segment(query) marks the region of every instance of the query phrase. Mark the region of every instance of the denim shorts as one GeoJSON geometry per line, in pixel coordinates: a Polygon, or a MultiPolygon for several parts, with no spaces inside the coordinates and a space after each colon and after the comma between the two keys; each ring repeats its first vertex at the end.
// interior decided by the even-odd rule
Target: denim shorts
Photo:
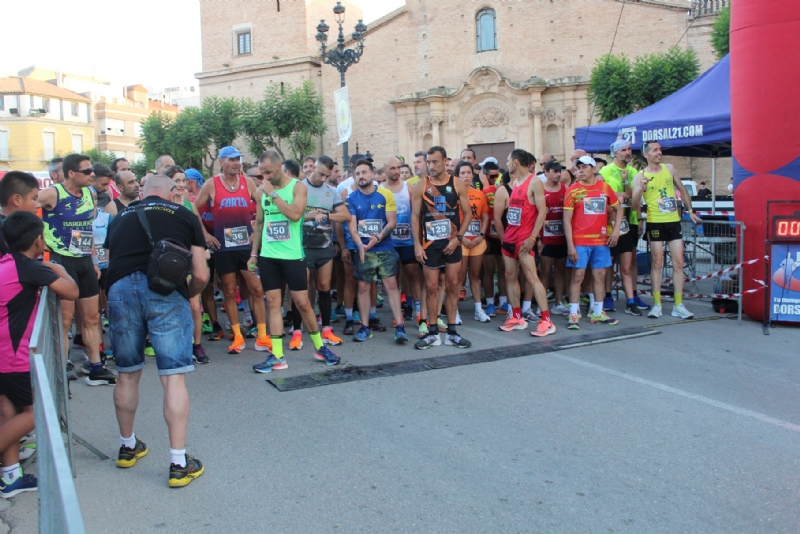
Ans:
{"type": "Polygon", "coordinates": [[[177,292],[164,296],[149,290],[146,275],[141,272],[135,272],[115,282],[108,290],[108,302],[109,324],[117,371],[124,373],[133,373],[143,368],[145,362],[144,355],[145,343],[148,333],[156,355],[156,364],[160,376],[186,373],[194,370],[192,350],[193,321],[188,300],[177,292]]]}
{"type": "Polygon", "coordinates": [[[360,259],[360,254],[358,250],[354,254],[354,276],[358,281],[367,282],[375,282],[379,279],[385,279],[397,276],[399,257],[395,249],[381,251],[366,251],[363,263],[360,259]]]}

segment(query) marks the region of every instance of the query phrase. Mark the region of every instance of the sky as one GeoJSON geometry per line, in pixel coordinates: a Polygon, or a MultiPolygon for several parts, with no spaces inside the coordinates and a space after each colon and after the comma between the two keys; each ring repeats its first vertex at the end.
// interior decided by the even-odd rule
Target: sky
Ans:
{"type": "MultiPolygon", "coordinates": [[[[193,74],[201,71],[200,0],[27,0],[3,3],[2,14],[3,23],[0,32],[0,76],[16,75],[18,71],[33,65],[43,68],[87,76],[92,76],[121,85],[141,84],[152,89],[197,84],[193,74]]],[[[405,4],[403,0],[361,0],[366,24],[405,4]]],[[[332,10],[336,0],[330,0],[332,10]]]]}

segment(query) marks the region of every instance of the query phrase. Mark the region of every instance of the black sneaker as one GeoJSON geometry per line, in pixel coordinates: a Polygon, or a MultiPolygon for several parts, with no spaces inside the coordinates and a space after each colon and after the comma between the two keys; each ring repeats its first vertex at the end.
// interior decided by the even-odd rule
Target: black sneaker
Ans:
{"type": "Polygon", "coordinates": [[[116,385],[117,377],[111,371],[104,367],[100,371],[95,373],[90,370],[89,374],[85,378],[86,383],[90,386],[111,385],[116,385]]]}
{"type": "Polygon", "coordinates": [[[625,313],[630,315],[637,316],[642,316],[642,314],[638,307],[637,307],[635,303],[633,304],[626,304],[625,313]]]}
{"type": "Polygon", "coordinates": [[[68,361],[66,365],[66,368],[68,380],[73,381],[78,379],[78,375],[76,371],[72,362],[68,361]]]}
{"type": "Polygon", "coordinates": [[[354,335],[354,322],[351,320],[347,321],[346,322],[344,328],[342,332],[343,335],[354,335]]]}
{"type": "Polygon", "coordinates": [[[193,346],[193,358],[196,363],[201,364],[206,364],[210,363],[210,359],[206,353],[202,345],[193,346]]]}
{"type": "Polygon", "coordinates": [[[224,331],[217,321],[213,323],[213,329],[212,333],[208,335],[207,339],[210,341],[216,341],[220,340],[224,338],[224,331]]]}
{"type": "Polygon", "coordinates": [[[117,467],[122,468],[128,468],[132,467],[136,464],[137,460],[147,455],[148,449],[145,443],[137,437],[134,448],[130,448],[123,446],[120,447],[118,458],[116,462],[117,467]]]}
{"type": "Polygon", "coordinates": [[[201,461],[189,455],[186,455],[186,466],[184,467],[174,464],[170,464],[168,487],[184,487],[200,476],[204,473],[204,468],[201,461]]]}
{"type": "Polygon", "coordinates": [[[387,332],[387,327],[380,323],[380,319],[376,317],[377,318],[369,318],[369,325],[371,331],[378,332],[387,332]]]}

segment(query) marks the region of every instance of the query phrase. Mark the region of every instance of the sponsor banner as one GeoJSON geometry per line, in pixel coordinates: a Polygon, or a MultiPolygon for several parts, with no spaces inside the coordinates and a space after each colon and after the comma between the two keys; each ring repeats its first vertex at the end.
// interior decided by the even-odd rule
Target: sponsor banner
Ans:
{"type": "Polygon", "coordinates": [[[769,305],[769,312],[771,321],[788,322],[800,322],[800,243],[771,244],[771,255],[773,259],[771,264],[769,286],[770,290],[769,305]]]}

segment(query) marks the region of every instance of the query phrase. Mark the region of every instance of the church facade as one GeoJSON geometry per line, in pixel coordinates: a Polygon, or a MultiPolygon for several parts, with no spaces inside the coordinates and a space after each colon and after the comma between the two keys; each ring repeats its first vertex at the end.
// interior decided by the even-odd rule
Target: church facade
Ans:
{"type": "MultiPolygon", "coordinates": [[[[713,64],[707,33],[693,34],[688,0],[406,0],[406,5],[369,24],[363,57],[345,73],[354,124],[349,153],[370,151],[378,160],[397,153],[409,159],[415,152],[438,144],[455,153],[470,145],[481,157],[493,155],[503,162],[512,148],[525,148],[538,156],[547,151],[562,159],[572,153],[574,129],[594,121],[587,97],[588,79],[597,59],[610,51],[632,57],[653,52],[664,52],[674,45],[696,48],[704,70],[713,64]]],[[[260,98],[268,83],[298,84],[310,79],[324,98],[324,111],[328,128],[318,151],[340,158],[332,95],[341,83],[338,70],[320,62],[316,26],[322,18],[331,27],[328,45],[334,47],[338,28],[333,19],[334,0],[227,0],[201,0],[203,72],[197,74],[202,98],[213,95],[260,98]]],[[[362,12],[355,1],[345,0],[345,31],[352,31],[362,12]]]]}

